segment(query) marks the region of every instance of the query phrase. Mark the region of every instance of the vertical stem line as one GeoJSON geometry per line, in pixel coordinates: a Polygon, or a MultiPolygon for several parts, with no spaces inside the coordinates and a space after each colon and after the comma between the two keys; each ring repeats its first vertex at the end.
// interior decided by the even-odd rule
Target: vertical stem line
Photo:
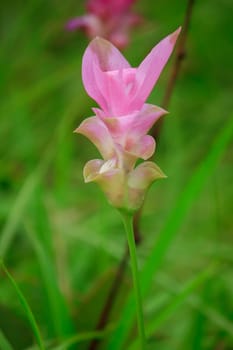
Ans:
{"type": "Polygon", "coordinates": [[[139,280],[138,267],[136,251],[136,247],[134,235],[133,224],[133,217],[130,215],[126,213],[121,213],[126,233],[127,237],[131,263],[131,267],[134,287],[136,306],[137,313],[138,329],[140,338],[141,346],[141,350],[145,350],[146,348],[146,340],[144,322],[141,294],[139,280]]]}

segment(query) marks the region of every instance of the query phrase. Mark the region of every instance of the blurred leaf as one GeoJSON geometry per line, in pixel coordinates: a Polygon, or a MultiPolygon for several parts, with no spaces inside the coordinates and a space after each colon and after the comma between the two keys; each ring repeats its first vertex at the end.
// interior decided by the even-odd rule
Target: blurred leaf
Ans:
{"type": "Polygon", "coordinates": [[[13,350],[13,348],[7,339],[4,335],[0,329],[0,349],[3,350],[13,350]]]}
{"type": "MultiPolygon", "coordinates": [[[[212,265],[206,269],[197,274],[196,276],[186,283],[185,283],[181,289],[167,304],[168,305],[163,306],[161,311],[153,319],[147,326],[147,339],[153,336],[154,333],[161,325],[164,322],[170,317],[171,317],[176,310],[181,304],[185,302],[188,297],[193,293],[195,289],[208,279],[216,270],[216,266],[212,265]]],[[[136,350],[138,342],[136,341],[129,347],[136,350]]]]}
{"type": "Polygon", "coordinates": [[[22,8],[17,19],[14,20],[13,25],[9,30],[9,26],[8,29],[7,35],[4,36],[4,41],[1,46],[1,49],[0,54],[6,54],[9,47],[17,39],[20,32],[23,29],[27,28],[28,25],[30,25],[30,20],[34,10],[36,10],[38,5],[40,4],[40,1],[36,0],[32,0],[24,3],[24,7],[22,7],[22,8]]]}
{"type": "Polygon", "coordinates": [[[36,187],[46,171],[51,159],[54,154],[56,150],[56,145],[57,139],[65,122],[66,121],[71,122],[76,114],[77,106],[80,101],[75,99],[74,101],[67,109],[60,121],[55,130],[54,137],[50,142],[45,153],[40,160],[39,164],[36,168],[32,173],[28,175],[13,204],[8,215],[6,222],[2,230],[2,233],[0,237],[0,257],[4,258],[13,238],[17,228],[19,224],[30,201],[36,187]]]}
{"type": "Polygon", "coordinates": [[[38,98],[46,95],[59,87],[74,74],[74,70],[78,67],[80,63],[76,60],[68,65],[67,64],[61,69],[52,73],[51,76],[42,77],[38,82],[29,88],[17,90],[10,96],[5,100],[5,104],[1,105],[2,113],[6,113],[9,107],[9,105],[14,107],[16,110],[22,105],[27,104],[38,99],[38,98]]]}
{"type": "MultiPolygon", "coordinates": [[[[213,324],[217,326],[218,329],[221,329],[228,333],[233,338],[233,324],[230,320],[225,317],[228,315],[223,315],[212,306],[211,306],[207,297],[203,299],[197,295],[191,295],[186,301],[191,307],[195,309],[213,324]]],[[[180,288],[179,283],[167,275],[163,275],[163,277],[158,279],[159,284],[169,292],[173,294],[179,294],[180,288]]],[[[209,285],[207,280],[206,284],[209,285]]]]}
{"type": "Polygon", "coordinates": [[[45,350],[39,329],[34,316],[29,305],[26,300],[19,288],[17,284],[7,269],[4,265],[2,261],[0,259],[0,265],[3,270],[14,288],[17,295],[22,306],[30,324],[35,337],[39,346],[40,350],[45,350]]]}
{"type": "Polygon", "coordinates": [[[195,308],[201,312],[203,314],[212,322],[217,325],[217,327],[225,331],[233,338],[233,324],[232,320],[228,320],[227,318],[212,307],[205,303],[197,297],[193,296],[190,300],[190,304],[195,308]]]}
{"type": "Polygon", "coordinates": [[[72,345],[79,344],[77,343],[88,341],[94,339],[101,339],[105,337],[111,332],[113,327],[111,326],[109,327],[106,328],[108,329],[101,331],[97,331],[81,333],[67,340],[62,344],[56,347],[51,349],[52,350],[66,350],[67,348],[68,347],[72,345]]]}
{"type": "Polygon", "coordinates": [[[10,245],[13,238],[18,225],[31,198],[37,185],[41,178],[41,177],[46,169],[51,156],[51,152],[48,152],[42,160],[38,167],[27,177],[20,191],[19,192],[11,209],[4,227],[3,228],[2,233],[0,237],[0,257],[4,258],[10,245]]]}
{"type": "Polygon", "coordinates": [[[51,320],[51,322],[54,326],[56,336],[62,338],[66,335],[71,334],[73,328],[72,321],[69,315],[69,311],[67,307],[66,302],[59,288],[55,269],[54,264],[48,254],[48,252],[42,245],[36,236],[32,229],[30,225],[26,225],[26,230],[28,234],[28,237],[31,243],[37,257],[38,262],[40,266],[43,281],[48,298],[49,304],[49,309],[48,316],[51,320]]]}

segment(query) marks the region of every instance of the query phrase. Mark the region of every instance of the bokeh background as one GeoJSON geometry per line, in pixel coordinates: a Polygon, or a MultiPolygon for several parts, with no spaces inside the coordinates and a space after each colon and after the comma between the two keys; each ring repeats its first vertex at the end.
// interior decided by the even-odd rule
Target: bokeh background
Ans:
{"type": "MultiPolygon", "coordinates": [[[[81,170],[86,162],[100,156],[90,141],[72,132],[82,120],[91,115],[91,107],[96,105],[85,93],[81,80],[81,60],[88,40],[82,32],[71,33],[64,30],[65,22],[72,17],[84,14],[84,1],[35,0],[21,1],[9,0],[1,3],[0,87],[1,91],[0,116],[0,255],[31,308],[48,350],[64,343],[63,349],[72,349],[63,342],[73,334],[82,336],[94,330],[125,249],[125,236],[119,214],[109,205],[98,187],[94,184],[84,185],[81,170]]],[[[169,177],[153,185],[148,194],[141,219],[142,240],[138,250],[144,296],[144,308],[148,338],[148,349],[173,350],[233,350],[233,171],[233,68],[233,28],[232,24],[233,0],[195,0],[187,39],[186,54],[172,97],[157,146],[155,160],[169,177]]],[[[138,0],[134,8],[144,19],[144,23],[131,32],[130,44],[123,52],[132,65],[137,66],[156,43],[183,23],[187,0],[138,0]]],[[[2,268],[0,274],[0,350],[29,349],[35,344],[34,335],[16,290],[2,268]]],[[[132,330],[126,316],[135,317],[134,304],[127,302],[132,286],[130,269],[127,264],[109,319],[112,328],[103,337],[100,350],[138,349],[137,344],[133,345],[137,329],[132,330]]],[[[167,65],[149,99],[151,103],[161,105],[174,60],[174,54],[167,65]]],[[[75,345],[74,349],[89,349],[90,341],[83,341],[75,345]]]]}

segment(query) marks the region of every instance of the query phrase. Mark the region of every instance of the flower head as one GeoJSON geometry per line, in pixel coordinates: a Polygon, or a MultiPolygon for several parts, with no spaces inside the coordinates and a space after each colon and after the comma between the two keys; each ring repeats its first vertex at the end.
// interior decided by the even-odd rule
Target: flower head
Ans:
{"type": "Polygon", "coordinates": [[[158,43],[151,51],[137,68],[132,67],[116,47],[106,40],[99,38],[94,39],[89,45],[84,53],[82,69],[82,77],[85,88],[87,92],[99,105],[104,112],[111,115],[121,116],[141,109],[146,100],[157,81],[166,63],[172,52],[175,43],[180,31],[180,27],[179,29],[158,43]]]}
{"type": "Polygon", "coordinates": [[[103,159],[90,160],[84,168],[84,177],[86,182],[94,181],[98,183],[106,194],[109,200],[115,207],[130,211],[135,211],[141,206],[146,192],[150,185],[154,180],[165,176],[159,167],[150,161],[143,162],[135,168],[135,164],[138,158],[146,160],[152,156],[155,150],[155,140],[147,133],[160,116],[165,115],[166,111],[159,107],[145,103],[172,51],[181,28],[164,39],[157,45],[152,50],[139,66],[138,68],[133,68],[117,49],[109,42],[100,38],[94,39],[87,48],[83,56],[82,75],[84,86],[87,92],[98,104],[100,108],[93,108],[94,116],[90,117],[83,121],[76,131],[90,139],[98,149],[103,159]]]}
{"type": "Polygon", "coordinates": [[[115,45],[120,48],[125,47],[128,43],[128,37],[129,29],[134,26],[140,24],[140,17],[132,12],[131,8],[135,0],[89,0],[86,4],[86,8],[87,14],[80,17],[76,17],[67,22],[66,28],[71,31],[79,29],[84,29],[88,37],[92,38],[96,36],[100,36],[105,38],[109,40],[115,45]]]}

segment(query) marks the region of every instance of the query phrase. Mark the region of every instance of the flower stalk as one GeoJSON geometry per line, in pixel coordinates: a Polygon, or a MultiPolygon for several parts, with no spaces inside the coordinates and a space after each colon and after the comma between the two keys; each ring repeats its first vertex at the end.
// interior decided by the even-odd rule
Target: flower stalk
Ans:
{"type": "Polygon", "coordinates": [[[128,244],[131,264],[131,266],[133,281],[135,297],[137,317],[138,328],[141,347],[139,348],[142,350],[146,350],[146,339],[144,321],[141,292],[139,280],[138,265],[136,251],[136,247],[134,235],[133,224],[133,215],[121,211],[121,214],[124,225],[125,230],[127,237],[128,244]]]}

